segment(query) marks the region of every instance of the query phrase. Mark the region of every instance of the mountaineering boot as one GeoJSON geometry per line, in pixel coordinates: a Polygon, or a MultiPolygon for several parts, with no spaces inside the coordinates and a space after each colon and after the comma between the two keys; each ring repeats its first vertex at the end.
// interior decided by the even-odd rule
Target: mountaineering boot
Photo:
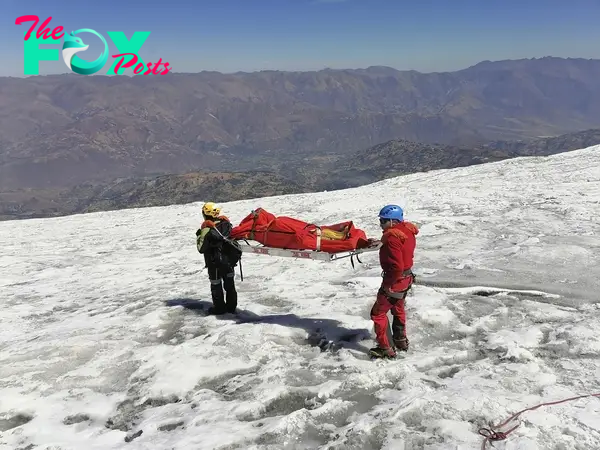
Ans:
{"type": "Polygon", "coordinates": [[[369,354],[372,358],[388,358],[392,359],[396,357],[396,353],[394,349],[390,347],[386,348],[376,347],[370,349],[369,354]]]}
{"type": "Polygon", "coordinates": [[[225,308],[227,313],[235,314],[237,306],[236,307],[235,303],[228,300],[225,308]]]}
{"type": "Polygon", "coordinates": [[[405,337],[406,338],[394,339],[393,341],[395,346],[397,350],[407,352],[409,348],[409,342],[407,338],[405,337]]]}
{"type": "Polygon", "coordinates": [[[227,313],[228,312],[224,309],[217,309],[216,307],[212,306],[210,308],[209,306],[207,313],[210,315],[222,315],[227,313]]]}

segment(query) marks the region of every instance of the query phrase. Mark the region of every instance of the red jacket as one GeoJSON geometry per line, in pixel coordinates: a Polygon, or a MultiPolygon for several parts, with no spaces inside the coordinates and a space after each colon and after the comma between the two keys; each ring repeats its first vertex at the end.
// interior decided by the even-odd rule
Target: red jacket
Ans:
{"type": "Polygon", "coordinates": [[[384,273],[383,284],[383,288],[395,292],[402,291],[408,288],[412,280],[412,276],[403,274],[404,271],[412,268],[413,264],[414,253],[416,246],[416,236],[419,231],[415,225],[409,222],[404,221],[386,229],[383,234],[382,239],[383,244],[379,252],[380,265],[384,273]]]}

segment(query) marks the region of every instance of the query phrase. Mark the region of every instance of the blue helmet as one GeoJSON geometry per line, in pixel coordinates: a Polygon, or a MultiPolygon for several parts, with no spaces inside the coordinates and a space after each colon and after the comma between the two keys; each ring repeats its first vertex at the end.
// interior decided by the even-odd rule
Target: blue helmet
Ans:
{"type": "Polygon", "coordinates": [[[391,219],[400,221],[404,220],[403,214],[403,210],[400,206],[396,205],[387,205],[381,209],[378,216],[382,219],[391,219]]]}

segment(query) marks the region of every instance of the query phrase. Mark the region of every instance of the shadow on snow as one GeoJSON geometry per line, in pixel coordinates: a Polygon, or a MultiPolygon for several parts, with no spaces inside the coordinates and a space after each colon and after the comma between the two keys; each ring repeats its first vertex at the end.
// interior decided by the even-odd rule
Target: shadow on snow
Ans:
{"type": "MultiPolygon", "coordinates": [[[[359,345],[360,340],[371,340],[371,332],[367,329],[349,329],[342,326],[340,321],[329,319],[300,317],[294,314],[272,314],[263,316],[238,308],[236,314],[226,314],[213,316],[220,320],[229,320],[239,324],[253,323],[270,324],[302,329],[308,332],[307,343],[313,346],[317,346],[323,351],[329,350],[335,351],[341,348],[346,348],[355,350],[365,353],[369,348],[359,345]]],[[[167,307],[179,306],[205,316],[209,316],[208,309],[212,306],[212,302],[188,298],[175,298],[164,302],[167,307]]]]}

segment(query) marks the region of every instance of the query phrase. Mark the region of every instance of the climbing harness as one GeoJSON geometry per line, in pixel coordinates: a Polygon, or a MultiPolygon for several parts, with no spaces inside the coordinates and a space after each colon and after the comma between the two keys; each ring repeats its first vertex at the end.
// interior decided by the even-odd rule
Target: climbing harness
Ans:
{"type": "MultiPolygon", "coordinates": [[[[408,269],[403,271],[402,275],[403,279],[411,278],[411,282],[407,289],[401,291],[391,292],[387,291],[382,288],[380,289],[383,294],[389,299],[387,300],[394,300],[390,302],[393,304],[398,300],[404,300],[412,290],[414,284],[416,280],[416,275],[412,271],[412,269],[408,269]]],[[[381,277],[384,278],[385,276],[385,271],[381,271],[381,277]]]]}

